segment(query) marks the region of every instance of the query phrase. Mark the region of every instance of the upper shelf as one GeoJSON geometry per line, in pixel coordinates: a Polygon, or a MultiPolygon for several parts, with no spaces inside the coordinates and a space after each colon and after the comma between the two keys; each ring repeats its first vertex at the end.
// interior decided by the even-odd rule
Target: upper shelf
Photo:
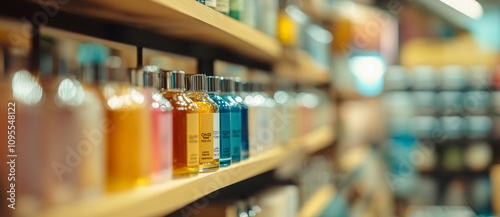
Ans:
{"type": "Polygon", "coordinates": [[[275,39],[230,17],[203,5],[194,0],[156,0],[134,1],[110,0],[103,1],[97,0],[73,0],[64,5],[60,5],[60,9],[67,12],[93,18],[111,21],[142,29],[166,36],[198,42],[225,48],[235,52],[243,56],[264,62],[271,63],[278,59],[282,54],[282,45],[275,39]]]}
{"type": "Polygon", "coordinates": [[[275,70],[281,77],[289,78],[304,84],[310,84],[315,85],[328,84],[330,81],[330,69],[326,66],[324,66],[318,63],[306,52],[300,49],[287,47],[282,50],[284,50],[284,54],[279,62],[275,66],[275,70]]]}
{"type": "Polygon", "coordinates": [[[81,202],[73,205],[50,210],[39,215],[42,217],[64,217],[68,216],[77,217],[136,216],[161,216],[175,211],[202,197],[207,195],[219,189],[280,167],[308,154],[313,153],[331,145],[335,138],[334,130],[329,125],[318,129],[299,139],[285,146],[277,147],[257,156],[233,165],[220,169],[216,172],[210,173],[202,173],[195,177],[182,179],[177,179],[169,182],[157,184],[145,187],[103,196],[102,198],[92,201],[81,202]]]}

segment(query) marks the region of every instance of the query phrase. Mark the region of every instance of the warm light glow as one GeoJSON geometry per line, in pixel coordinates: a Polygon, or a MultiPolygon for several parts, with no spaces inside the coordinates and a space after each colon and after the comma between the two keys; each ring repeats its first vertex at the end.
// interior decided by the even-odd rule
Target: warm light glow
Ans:
{"type": "Polygon", "coordinates": [[[362,81],[368,83],[372,83],[376,82],[382,78],[384,71],[384,64],[382,60],[382,59],[376,57],[366,56],[362,56],[360,57],[354,57],[351,62],[351,71],[362,81]]]}
{"type": "Polygon", "coordinates": [[[483,13],[483,9],[480,3],[474,0],[442,0],[440,1],[462,13],[474,19],[478,19],[482,17],[483,13]]]}
{"type": "Polygon", "coordinates": [[[19,70],[21,71],[16,72],[13,77],[12,82],[13,95],[15,99],[20,101],[26,104],[31,105],[38,103],[41,100],[43,93],[42,89],[35,77],[32,76],[30,72],[23,70],[19,70]]]}

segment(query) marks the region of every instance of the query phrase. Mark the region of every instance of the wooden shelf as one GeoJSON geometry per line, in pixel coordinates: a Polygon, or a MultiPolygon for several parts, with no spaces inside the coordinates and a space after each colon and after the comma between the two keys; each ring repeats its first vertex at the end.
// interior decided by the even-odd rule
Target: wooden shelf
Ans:
{"type": "Polygon", "coordinates": [[[315,85],[326,84],[330,82],[330,72],[329,68],[318,63],[306,52],[302,50],[295,48],[288,48],[290,47],[284,49],[284,53],[281,59],[275,66],[275,72],[282,77],[288,78],[304,84],[310,84],[315,85]]]}
{"type": "Polygon", "coordinates": [[[74,14],[111,21],[118,23],[140,28],[152,32],[161,34],[166,36],[188,40],[222,47],[235,52],[243,56],[264,62],[271,63],[278,59],[282,54],[282,45],[275,39],[230,17],[203,5],[194,0],[156,0],[134,1],[110,0],[105,1],[93,0],[73,0],[64,5],[59,5],[61,10],[74,14]]]}
{"type": "Polygon", "coordinates": [[[177,210],[202,197],[216,190],[277,168],[286,163],[298,157],[312,153],[328,146],[334,141],[335,137],[333,129],[329,126],[319,129],[285,146],[277,147],[262,154],[244,161],[219,170],[213,173],[204,173],[192,178],[180,179],[123,192],[106,195],[99,199],[93,201],[83,202],[47,211],[41,214],[42,217],[65,217],[70,215],[74,217],[139,216],[156,216],[165,215],[177,210]]]}
{"type": "Polygon", "coordinates": [[[336,189],[332,184],[321,187],[314,195],[311,196],[311,197],[303,206],[299,211],[298,217],[305,217],[318,216],[324,211],[326,207],[335,195],[336,193],[336,189]]]}

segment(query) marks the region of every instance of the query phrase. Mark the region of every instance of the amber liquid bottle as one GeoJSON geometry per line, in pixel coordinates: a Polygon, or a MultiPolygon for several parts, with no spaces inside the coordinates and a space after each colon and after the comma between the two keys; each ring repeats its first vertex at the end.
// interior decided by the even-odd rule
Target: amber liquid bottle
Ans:
{"type": "Polygon", "coordinates": [[[188,87],[187,96],[197,104],[200,117],[199,127],[199,142],[200,150],[199,154],[200,164],[199,172],[210,172],[217,171],[219,167],[220,146],[219,133],[219,113],[217,104],[207,95],[206,75],[190,75],[186,77],[186,83],[188,87]]]}
{"type": "Polygon", "coordinates": [[[104,100],[107,119],[105,129],[107,137],[106,145],[107,161],[107,172],[106,187],[109,192],[113,192],[132,188],[149,184],[151,179],[151,164],[150,159],[151,153],[151,125],[150,110],[144,95],[130,84],[130,79],[122,69],[119,73],[116,69],[111,75],[110,80],[100,87],[101,93],[104,100]]]}
{"type": "Polygon", "coordinates": [[[199,121],[198,106],[190,98],[185,95],[185,73],[182,71],[162,71],[159,73],[160,87],[162,88],[162,92],[165,98],[168,99],[173,107],[172,113],[173,127],[173,174],[175,178],[194,176],[198,174],[199,166],[199,121]]]}

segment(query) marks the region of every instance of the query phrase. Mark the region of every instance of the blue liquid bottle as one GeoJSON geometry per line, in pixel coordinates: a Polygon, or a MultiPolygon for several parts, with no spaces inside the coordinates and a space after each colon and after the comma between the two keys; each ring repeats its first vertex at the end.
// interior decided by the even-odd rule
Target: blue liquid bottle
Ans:
{"type": "Polygon", "coordinates": [[[235,99],[233,96],[234,94],[234,80],[226,78],[221,77],[221,86],[222,98],[230,105],[231,115],[230,114],[231,120],[231,150],[232,162],[235,163],[239,162],[241,159],[241,143],[242,139],[241,134],[241,107],[239,103],[235,99]]]}
{"type": "Polygon", "coordinates": [[[220,77],[216,76],[207,76],[207,91],[209,96],[219,107],[220,119],[219,117],[220,123],[220,158],[219,163],[220,167],[223,167],[231,165],[231,127],[230,118],[231,106],[219,95],[220,91],[220,77]]]}
{"type": "Polygon", "coordinates": [[[244,96],[246,89],[246,83],[243,82],[239,80],[235,80],[235,93],[234,97],[235,99],[241,107],[241,118],[242,116],[241,123],[242,126],[241,131],[241,135],[242,139],[241,144],[241,160],[244,160],[249,158],[249,134],[248,113],[248,106],[243,103],[244,96]]]}

